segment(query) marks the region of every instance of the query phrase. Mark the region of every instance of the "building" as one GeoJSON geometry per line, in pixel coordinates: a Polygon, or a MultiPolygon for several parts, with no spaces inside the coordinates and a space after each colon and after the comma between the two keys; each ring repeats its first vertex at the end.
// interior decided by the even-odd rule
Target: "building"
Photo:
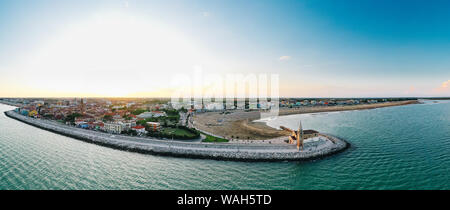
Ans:
{"type": "Polygon", "coordinates": [[[95,128],[93,129],[98,130],[104,130],[104,123],[102,122],[96,122],[95,124],[94,122],[95,128]]]}
{"type": "Polygon", "coordinates": [[[132,127],[132,130],[136,131],[138,134],[146,134],[147,132],[145,129],[145,127],[140,125],[139,125],[132,127]]]}
{"type": "Polygon", "coordinates": [[[85,100],[81,99],[80,108],[82,114],[86,113],[85,112],[85,106],[84,101],[85,100]]]}
{"type": "Polygon", "coordinates": [[[106,132],[111,133],[118,134],[122,133],[122,132],[124,129],[124,127],[122,123],[104,123],[104,128],[103,128],[106,132]]]}
{"type": "Polygon", "coordinates": [[[120,124],[121,122],[123,126],[123,130],[127,131],[132,129],[132,127],[136,126],[136,121],[130,120],[126,121],[121,121],[120,124]]]}
{"type": "Polygon", "coordinates": [[[147,122],[147,124],[150,128],[152,131],[157,131],[159,130],[161,126],[160,127],[160,123],[156,122],[147,122]]]}
{"type": "Polygon", "coordinates": [[[79,125],[80,128],[87,129],[89,128],[89,123],[83,123],[79,125]]]}
{"type": "Polygon", "coordinates": [[[154,111],[150,112],[146,112],[142,113],[136,117],[144,119],[151,118],[155,118],[160,117],[167,116],[165,112],[159,111],[154,111]]]}
{"type": "Polygon", "coordinates": [[[152,112],[154,116],[155,117],[167,117],[166,113],[162,111],[154,111],[152,112]]]}
{"type": "Polygon", "coordinates": [[[35,110],[30,111],[28,114],[30,117],[37,117],[38,116],[38,112],[35,110]]]}
{"type": "Polygon", "coordinates": [[[21,109],[20,112],[22,115],[27,116],[29,115],[29,111],[26,109],[21,109]]]}
{"type": "Polygon", "coordinates": [[[303,100],[302,103],[302,105],[306,106],[310,104],[311,103],[307,100],[303,100]]]}
{"type": "Polygon", "coordinates": [[[205,105],[205,109],[210,110],[222,110],[224,109],[223,102],[209,102],[211,103],[206,103],[205,105]]]}

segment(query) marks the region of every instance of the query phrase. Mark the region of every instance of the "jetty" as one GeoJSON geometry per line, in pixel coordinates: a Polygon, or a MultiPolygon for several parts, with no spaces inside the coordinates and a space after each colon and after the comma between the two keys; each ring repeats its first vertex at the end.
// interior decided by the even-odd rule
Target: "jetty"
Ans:
{"type": "Polygon", "coordinates": [[[316,159],[335,154],[344,150],[349,147],[349,143],[343,140],[330,135],[323,134],[316,139],[313,139],[311,143],[306,142],[303,150],[299,151],[295,145],[285,144],[253,144],[223,143],[187,142],[141,137],[135,137],[123,135],[117,135],[79,128],[63,124],[52,120],[38,119],[21,115],[13,111],[6,111],[4,115],[30,125],[55,133],[87,142],[117,149],[147,154],[164,155],[178,157],[196,158],[222,160],[253,161],[298,161],[316,159]]]}

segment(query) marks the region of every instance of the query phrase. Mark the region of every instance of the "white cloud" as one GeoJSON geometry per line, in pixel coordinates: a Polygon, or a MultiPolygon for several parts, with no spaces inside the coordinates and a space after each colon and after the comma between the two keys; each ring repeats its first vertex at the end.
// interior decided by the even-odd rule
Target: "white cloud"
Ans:
{"type": "Polygon", "coordinates": [[[448,88],[450,84],[450,80],[446,80],[448,81],[443,82],[441,86],[441,88],[448,88]]]}
{"type": "Polygon", "coordinates": [[[291,59],[291,56],[282,56],[278,59],[281,61],[286,61],[291,59]]]}
{"type": "Polygon", "coordinates": [[[444,92],[450,91],[450,80],[446,80],[448,81],[445,81],[438,87],[432,90],[435,92],[440,93],[446,93],[444,92]]]}

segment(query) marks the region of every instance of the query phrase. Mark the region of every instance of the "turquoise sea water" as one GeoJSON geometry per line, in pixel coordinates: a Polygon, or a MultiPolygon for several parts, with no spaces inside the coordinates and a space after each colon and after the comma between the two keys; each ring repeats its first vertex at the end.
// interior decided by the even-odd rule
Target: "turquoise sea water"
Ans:
{"type": "Polygon", "coordinates": [[[296,129],[301,118],[304,128],[311,128],[340,137],[349,141],[353,145],[350,149],[342,153],[319,160],[304,162],[287,162],[265,163],[188,159],[146,155],[116,150],[80,141],[41,130],[6,117],[3,112],[13,107],[0,104],[0,189],[450,189],[450,102],[443,101],[438,103],[432,103],[347,112],[284,116],[268,122],[271,126],[285,125],[296,129]]]}

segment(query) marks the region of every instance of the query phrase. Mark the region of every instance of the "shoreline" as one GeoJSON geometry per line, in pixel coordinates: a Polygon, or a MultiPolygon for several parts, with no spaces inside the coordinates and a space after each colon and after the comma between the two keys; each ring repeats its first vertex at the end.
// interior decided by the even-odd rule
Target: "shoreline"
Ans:
{"type": "MultiPolygon", "coordinates": [[[[234,111],[230,114],[224,115],[216,112],[202,113],[195,116],[195,127],[200,130],[206,131],[230,139],[242,141],[244,140],[249,141],[268,140],[282,137],[283,136],[287,136],[291,133],[268,126],[266,122],[254,121],[260,119],[260,111],[254,111],[247,112],[243,111],[234,111]],[[223,123],[217,123],[220,119],[223,123]],[[231,133],[235,135],[228,135],[231,133]]],[[[283,116],[301,114],[309,114],[325,112],[336,112],[345,111],[364,110],[388,107],[399,106],[421,103],[417,100],[410,100],[408,101],[388,102],[382,103],[341,106],[323,107],[312,107],[290,108],[280,108],[279,116],[283,116]]]]}
{"type": "Polygon", "coordinates": [[[396,106],[401,106],[413,104],[419,104],[421,103],[417,100],[409,100],[407,101],[389,102],[370,104],[346,105],[348,106],[337,106],[327,107],[317,108],[311,107],[311,109],[309,110],[293,109],[286,109],[280,110],[280,116],[288,115],[301,114],[308,114],[326,112],[336,112],[345,111],[364,110],[382,108],[396,106]]]}
{"type": "Polygon", "coordinates": [[[298,151],[294,145],[255,145],[228,143],[204,143],[184,142],[125,136],[108,134],[95,131],[86,130],[56,123],[51,121],[31,118],[23,116],[12,111],[7,111],[3,113],[8,117],[38,128],[69,137],[107,147],[122,150],[146,154],[203,159],[243,161],[262,161],[266,162],[293,161],[304,161],[323,158],[341,152],[350,147],[349,143],[343,140],[330,135],[322,135],[327,139],[326,144],[308,150],[298,151]],[[337,143],[328,143],[334,141],[337,143]]]}

